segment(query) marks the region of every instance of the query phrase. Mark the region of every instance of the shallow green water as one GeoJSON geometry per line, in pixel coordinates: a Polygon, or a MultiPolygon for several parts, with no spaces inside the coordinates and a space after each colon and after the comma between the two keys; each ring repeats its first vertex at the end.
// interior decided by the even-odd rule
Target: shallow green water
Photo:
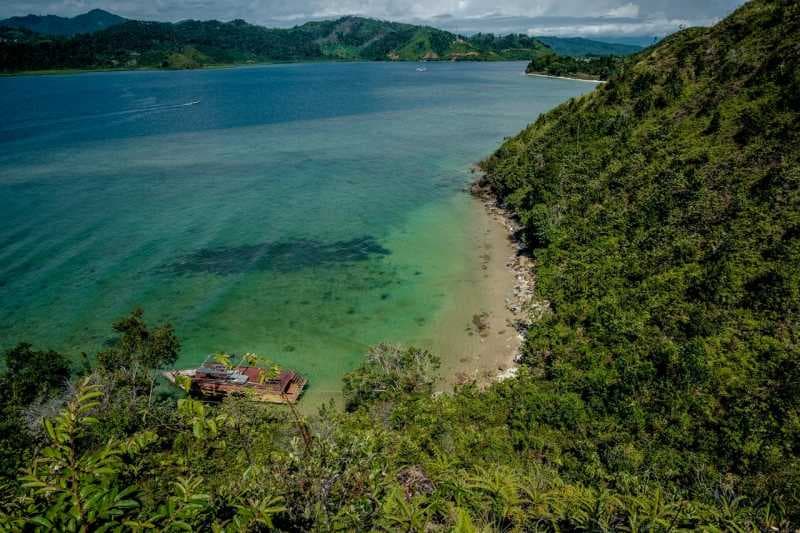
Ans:
{"type": "Polygon", "coordinates": [[[472,205],[463,190],[472,164],[544,111],[593,87],[587,83],[522,77],[523,64],[458,64],[432,64],[422,74],[411,64],[312,64],[191,72],[143,72],[0,79],[2,123],[0,127],[0,348],[23,340],[72,353],[96,351],[111,335],[110,322],[136,306],[143,306],[148,320],[173,322],[183,342],[181,365],[199,362],[211,351],[255,351],[310,375],[309,395],[321,398],[339,389],[341,375],[355,366],[368,346],[382,340],[409,343],[429,335],[436,314],[453,296],[447,288],[457,281],[471,237],[468,230],[472,205]]]}

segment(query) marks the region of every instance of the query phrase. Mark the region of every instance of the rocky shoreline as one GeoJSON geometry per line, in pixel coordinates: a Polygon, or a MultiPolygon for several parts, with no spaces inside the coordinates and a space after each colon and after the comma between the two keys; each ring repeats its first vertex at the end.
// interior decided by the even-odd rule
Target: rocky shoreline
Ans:
{"type": "MultiPolygon", "coordinates": [[[[507,207],[491,188],[483,174],[479,174],[469,189],[471,195],[481,201],[490,216],[507,229],[509,240],[513,243],[516,253],[507,258],[506,267],[514,277],[513,292],[505,299],[506,307],[512,315],[508,325],[516,331],[520,339],[520,348],[513,356],[513,365],[497,374],[495,380],[500,381],[515,376],[522,356],[521,349],[529,329],[537,317],[542,316],[549,306],[547,302],[540,301],[535,298],[535,262],[528,249],[520,237],[521,225],[515,213],[507,207]]],[[[479,173],[479,169],[473,169],[473,173],[479,173]]]]}

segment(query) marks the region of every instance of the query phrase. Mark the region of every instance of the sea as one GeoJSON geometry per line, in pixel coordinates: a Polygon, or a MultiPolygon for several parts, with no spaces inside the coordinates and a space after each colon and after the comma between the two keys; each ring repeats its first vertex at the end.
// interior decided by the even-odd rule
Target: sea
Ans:
{"type": "Polygon", "coordinates": [[[383,342],[425,346],[441,336],[466,335],[467,328],[440,329],[442,312],[459,307],[466,291],[481,291],[480,283],[464,283],[473,264],[475,203],[468,194],[472,166],[546,111],[595,87],[585,82],[524,76],[524,62],[428,64],[423,72],[414,63],[309,63],[186,71],[131,71],[0,78],[0,350],[28,341],[38,349],[55,349],[75,358],[94,354],[114,341],[113,322],[139,306],[150,324],[172,323],[182,343],[179,368],[199,364],[212,352],[253,353],[309,376],[311,402],[337,397],[343,375],[357,366],[370,346],[383,342]]]}

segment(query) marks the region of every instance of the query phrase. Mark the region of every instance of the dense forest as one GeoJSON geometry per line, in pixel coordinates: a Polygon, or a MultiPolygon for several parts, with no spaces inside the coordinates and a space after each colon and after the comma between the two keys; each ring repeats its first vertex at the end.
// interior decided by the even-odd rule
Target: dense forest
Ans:
{"type": "Polygon", "coordinates": [[[549,401],[572,402],[571,441],[548,438],[545,445],[579,459],[574,468],[586,482],[599,473],[617,487],[644,473],[671,491],[692,495],[724,488],[753,502],[775,498],[797,518],[800,489],[800,356],[798,333],[800,277],[800,46],[800,3],[783,0],[751,1],[713,29],[688,29],[623,63],[609,82],[584,98],[576,99],[541,117],[484,163],[488,182],[524,223],[523,237],[536,256],[539,295],[550,303],[551,312],[531,331],[525,347],[525,364],[542,385],[559,394],[549,401]]]}
{"type": "Polygon", "coordinates": [[[130,21],[99,31],[65,38],[43,35],[17,28],[0,28],[0,71],[9,72],[67,69],[131,68],[147,67],[183,69],[213,65],[330,59],[353,60],[529,60],[537,54],[547,53],[551,50],[534,38],[521,35],[496,36],[491,34],[478,34],[467,38],[434,28],[356,17],[344,17],[335,21],[312,22],[291,29],[269,29],[239,20],[228,22],[190,20],[177,23],[130,21]]]}
{"type": "Polygon", "coordinates": [[[622,58],[615,56],[587,57],[579,57],[561,56],[554,54],[541,54],[532,59],[526,69],[526,73],[533,74],[539,74],[597,80],[607,80],[623,62],[622,58]]]}
{"type": "Polygon", "coordinates": [[[712,29],[686,29],[623,63],[605,85],[546,114],[484,161],[485,182],[520,219],[522,238],[536,261],[538,297],[549,305],[528,332],[519,375],[484,389],[468,382],[451,393],[433,395],[438,359],[424,350],[377,345],[343,382],[344,410],[328,407],[307,418],[285,408],[230,398],[216,405],[163,393],[157,386],[157,369],[174,365],[181,346],[170,325],[148,325],[141,310],[119,320],[99,353],[75,361],[24,343],[7,351],[0,387],[0,469],[0,529],[14,530],[391,531],[789,531],[800,527],[800,358],[798,316],[800,309],[800,68],[800,4],[791,0],[752,0],[712,29]]]}

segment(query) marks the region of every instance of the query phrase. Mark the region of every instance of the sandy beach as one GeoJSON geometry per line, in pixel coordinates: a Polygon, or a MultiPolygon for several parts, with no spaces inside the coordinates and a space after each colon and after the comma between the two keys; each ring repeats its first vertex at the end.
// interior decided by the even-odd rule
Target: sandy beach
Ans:
{"type": "Polygon", "coordinates": [[[520,244],[514,238],[517,228],[516,222],[496,201],[488,191],[473,187],[471,200],[474,204],[475,217],[469,230],[473,236],[473,253],[460,290],[449,307],[443,311],[434,325],[435,336],[431,341],[431,349],[442,357],[442,390],[446,390],[459,383],[474,381],[482,385],[514,374],[524,335],[529,325],[530,308],[532,304],[534,284],[532,260],[522,252],[520,244]]]}
{"type": "Polygon", "coordinates": [[[604,84],[608,82],[601,80],[596,80],[580,78],[557,76],[535,73],[526,73],[527,76],[555,79],[567,80],[585,82],[599,84],[604,84]]]}

